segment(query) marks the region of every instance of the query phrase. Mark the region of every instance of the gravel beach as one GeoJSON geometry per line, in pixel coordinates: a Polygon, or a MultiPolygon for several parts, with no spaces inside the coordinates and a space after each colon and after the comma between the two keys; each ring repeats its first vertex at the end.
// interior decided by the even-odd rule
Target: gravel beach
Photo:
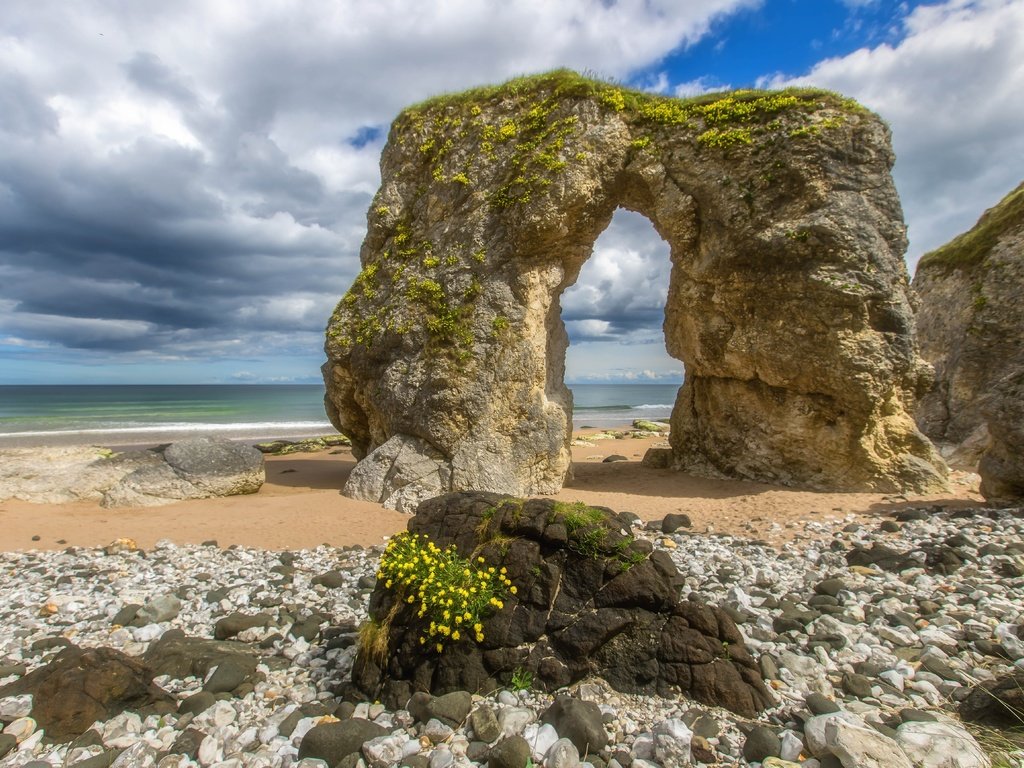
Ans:
{"type": "MultiPolygon", "coordinates": [[[[685,578],[683,590],[725,607],[737,621],[778,701],[755,722],[687,701],[621,694],[594,680],[571,687],[574,697],[597,704],[608,744],[597,754],[581,755],[540,719],[555,699],[547,692],[502,690],[393,712],[373,702],[345,703],[334,697],[335,686],[349,675],[381,548],[350,546],[278,551],[213,543],[180,545],[164,539],[143,550],[126,541],[106,547],[0,553],[0,685],[10,685],[51,662],[66,647],[111,648],[160,666],[174,641],[189,638],[231,640],[256,663],[242,681],[216,679],[227,657],[214,655],[205,675],[160,674],[154,681],[169,699],[164,713],[141,716],[127,712],[96,723],[82,736],[53,744],[29,715],[33,703],[25,694],[0,698],[0,718],[5,724],[0,766],[331,766],[303,753],[310,733],[335,721],[368,724],[360,755],[342,764],[431,766],[503,764],[494,743],[501,734],[525,738],[535,765],[612,767],[699,764],[829,767],[836,749],[825,733],[866,740],[862,750],[878,749],[872,738],[928,752],[933,760],[906,765],[987,765],[966,761],[976,744],[952,715],[972,684],[1024,669],[1024,523],[1019,510],[940,511],[917,507],[866,525],[853,517],[805,524],[810,538],[778,548],[747,538],[638,524],[633,532],[669,554],[685,578]],[[956,751],[959,762],[937,762],[943,749],[956,751]]],[[[842,766],[882,764],[843,759],[842,766]]]]}

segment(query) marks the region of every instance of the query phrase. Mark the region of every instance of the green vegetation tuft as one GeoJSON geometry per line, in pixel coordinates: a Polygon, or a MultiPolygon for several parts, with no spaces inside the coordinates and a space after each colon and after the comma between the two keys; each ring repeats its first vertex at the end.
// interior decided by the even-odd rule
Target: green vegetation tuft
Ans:
{"type": "Polygon", "coordinates": [[[937,268],[947,270],[972,268],[982,263],[1004,233],[1013,229],[1024,227],[1024,182],[994,206],[984,213],[972,229],[956,237],[948,243],[924,255],[919,262],[919,268],[937,268]]]}
{"type": "Polygon", "coordinates": [[[575,502],[554,502],[552,519],[561,519],[567,530],[569,548],[586,557],[597,559],[603,557],[618,564],[620,570],[626,570],[646,559],[645,555],[632,547],[634,540],[633,536],[627,536],[609,545],[608,541],[611,531],[605,511],[590,506],[581,501],[575,502]]]}

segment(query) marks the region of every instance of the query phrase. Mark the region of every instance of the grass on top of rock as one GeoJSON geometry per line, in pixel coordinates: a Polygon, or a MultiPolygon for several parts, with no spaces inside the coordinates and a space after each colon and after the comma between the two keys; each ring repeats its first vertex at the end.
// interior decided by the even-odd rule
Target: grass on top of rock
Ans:
{"type": "Polygon", "coordinates": [[[592,558],[606,557],[618,563],[622,569],[626,570],[646,559],[646,555],[632,547],[636,538],[628,534],[609,544],[612,532],[607,511],[578,502],[554,502],[552,521],[561,520],[567,531],[569,548],[581,555],[592,558]]]}
{"type": "Polygon", "coordinates": [[[972,229],[959,235],[944,245],[924,255],[920,260],[919,268],[929,268],[936,267],[948,270],[969,268],[980,264],[989,254],[1001,236],[1009,230],[1024,227],[1024,182],[1007,195],[995,206],[984,213],[972,229]]]}
{"type": "Polygon", "coordinates": [[[402,114],[407,115],[451,107],[458,108],[479,109],[482,104],[495,103],[545,90],[560,99],[576,99],[595,98],[612,111],[625,113],[647,122],[666,124],[684,124],[692,117],[701,116],[709,126],[749,121],[756,117],[793,108],[815,109],[825,106],[850,113],[863,113],[867,110],[855,101],[828,90],[816,88],[789,88],[777,91],[747,89],[703,94],[687,98],[668,97],[585,76],[568,69],[558,69],[550,72],[514,78],[501,84],[476,87],[457,93],[441,94],[409,107],[402,114]]]}
{"type": "Polygon", "coordinates": [[[446,642],[472,638],[480,643],[484,638],[482,621],[490,613],[503,607],[503,598],[509,594],[516,595],[517,588],[508,577],[505,567],[488,566],[483,556],[472,560],[461,557],[453,545],[442,550],[424,535],[403,533],[393,537],[382,554],[377,575],[387,589],[393,590],[400,601],[410,605],[418,605],[417,616],[430,624],[419,640],[421,645],[430,644],[441,653],[446,642]]]}

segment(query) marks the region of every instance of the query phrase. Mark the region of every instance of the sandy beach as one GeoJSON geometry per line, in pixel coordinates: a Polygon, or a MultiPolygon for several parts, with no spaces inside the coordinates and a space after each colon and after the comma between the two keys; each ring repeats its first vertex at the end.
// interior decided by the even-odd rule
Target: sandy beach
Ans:
{"type": "MultiPolygon", "coordinates": [[[[133,539],[144,548],[163,538],[182,544],[216,540],[221,547],[236,544],[276,550],[309,548],[320,544],[372,546],[406,527],[408,515],[343,496],[339,493],[356,461],[348,449],[332,449],[324,452],[267,457],[266,482],[258,494],[182,502],[160,507],[104,509],[97,503],[37,504],[14,500],[0,502],[0,550],[59,549],[68,546],[102,546],[121,536],[133,539]]],[[[574,477],[556,498],[636,513],[643,520],[657,520],[669,513],[685,513],[693,520],[692,531],[733,534],[781,545],[797,537],[817,535],[806,527],[809,522],[841,519],[851,515],[870,520],[904,506],[930,504],[946,507],[979,506],[982,502],[975,475],[953,473],[951,493],[923,496],[801,491],[758,483],[700,478],[678,472],[641,467],[640,461],[649,447],[668,444],[661,437],[601,440],[573,447],[574,477]],[[603,462],[612,453],[627,457],[628,461],[603,462]]]]}

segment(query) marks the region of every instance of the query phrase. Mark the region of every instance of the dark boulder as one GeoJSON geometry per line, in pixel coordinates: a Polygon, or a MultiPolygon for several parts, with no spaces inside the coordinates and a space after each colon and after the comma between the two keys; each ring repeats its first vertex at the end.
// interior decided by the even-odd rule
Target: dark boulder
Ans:
{"type": "Polygon", "coordinates": [[[719,608],[679,597],[681,579],[670,558],[633,540],[610,510],[543,499],[521,500],[486,492],[452,493],[423,502],[408,525],[410,533],[424,535],[442,550],[453,545],[463,558],[483,558],[485,567],[504,568],[518,592],[506,596],[501,608],[483,620],[483,642],[467,638],[445,644],[441,653],[420,642],[431,621],[381,578],[370,597],[369,613],[378,626],[387,627],[386,651],[373,654],[360,650],[346,694],[355,700],[380,699],[390,706],[403,707],[414,690],[440,695],[457,691],[479,692],[510,684],[514,671],[529,672],[535,687],[551,691],[592,675],[601,676],[618,691],[673,696],[684,693],[704,703],[723,706],[750,717],[770,703],[770,696],[733,620],[719,608]]]}
{"type": "Polygon", "coordinates": [[[62,651],[48,664],[1,688],[0,698],[28,693],[33,695],[32,716],[49,737],[58,742],[70,740],[82,734],[96,721],[105,721],[126,710],[141,713],[174,711],[174,699],[152,682],[155,672],[151,667],[114,649],[106,648],[84,649],[72,646],[62,651]]]}
{"type": "Polygon", "coordinates": [[[308,758],[319,758],[331,766],[337,765],[348,755],[359,752],[365,742],[387,734],[387,730],[381,726],[362,718],[353,718],[344,721],[321,724],[314,727],[302,738],[298,754],[299,759],[308,758]]]}
{"type": "Polygon", "coordinates": [[[560,695],[541,717],[541,721],[554,727],[560,737],[569,739],[582,755],[596,754],[607,746],[608,738],[603,725],[602,712],[596,703],[560,695]]]}
{"type": "Polygon", "coordinates": [[[967,697],[960,703],[959,714],[964,721],[977,723],[998,729],[1003,728],[1018,727],[1024,720],[1024,672],[1017,671],[1012,674],[1006,674],[994,680],[979,684],[973,687],[967,697]]]}
{"type": "Polygon", "coordinates": [[[159,675],[168,675],[177,680],[192,675],[204,680],[213,668],[217,669],[203,690],[214,693],[232,690],[243,682],[258,683],[262,678],[256,668],[259,660],[254,650],[244,643],[189,637],[172,631],[167,633],[149,647],[142,659],[159,675]]]}

